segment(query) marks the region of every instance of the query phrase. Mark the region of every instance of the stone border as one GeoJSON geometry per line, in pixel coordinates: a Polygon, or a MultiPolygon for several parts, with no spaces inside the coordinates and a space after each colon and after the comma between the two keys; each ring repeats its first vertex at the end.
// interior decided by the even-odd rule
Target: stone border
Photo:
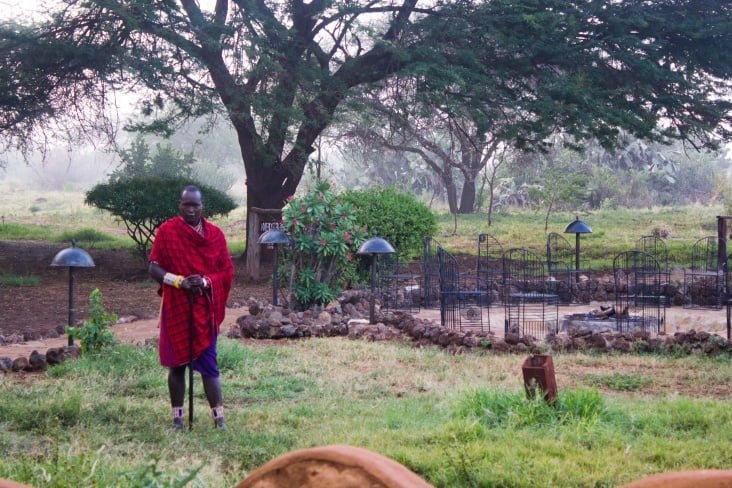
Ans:
{"type": "Polygon", "coordinates": [[[551,352],[570,352],[589,351],[606,353],[615,352],[623,353],[644,352],[686,354],[715,354],[732,352],[732,346],[724,337],[706,332],[689,331],[654,336],[642,331],[620,333],[607,329],[598,331],[587,327],[568,327],[566,331],[541,338],[508,333],[501,337],[491,332],[459,331],[443,327],[432,320],[419,318],[405,312],[391,311],[383,312],[377,307],[375,315],[377,324],[370,324],[368,319],[370,304],[365,291],[349,290],[340,295],[338,300],[321,311],[310,310],[298,313],[283,307],[273,307],[251,298],[248,303],[249,315],[241,316],[227,333],[228,337],[278,340],[312,337],[347,336],[352,339],[376,341],[400,341],[411,342],[415,347],[438,346],[453,354],[481,351],[496,353],[533,354],[551,352]]]}
{"type": "MultiPolygon", "coordinates": [[[[532,354],[570,352],[687,354],[706,355],[732,353],[732,345],[724,337],[703,331],[676,332],[672,335],[663,334],[654,336],[642,331],[620,333],[607,329],[598,331],[588,327],[568,327],[565,331],[542,338],[508,333],[501,337],[492,332],[459,331],[442,327],[433,320],[416,317],[409,313],[396,311],[382,312],[378,306],[375,311],[376,324],[369,324],[370,304],[367,291],[359,290],[347,290],[334,302],[322,310],[293,311],[287,308],[264,303],[252,297],[248,302],[249,315],[240,316],[225,335],[234,339],[246,338],[275,340],[320,337],[346,336],[353,340],[410,342],[415,347],[441,347],[451,354],[478,352],[498,354],[532,354]]],[[[78,345],[48,349],[44,355],[34,350],[29,357],[9,358],[0,356],[0,372],[33,372],[45,370],[49,366],[82,356],[78,345]]]]}
{"type": "Polygon", "coordinates": [[[63,346],[65,347],[51,348],[47,349],[45,354],[40,353],[34,349],[28,358],[20,356],[14,360],[8,357],[0,357],[0,372],[34,372],[46,370],[49,365],[59,364],[70,359],[78,359],[81,355],[81,350],[79,346],[63,346]]]}

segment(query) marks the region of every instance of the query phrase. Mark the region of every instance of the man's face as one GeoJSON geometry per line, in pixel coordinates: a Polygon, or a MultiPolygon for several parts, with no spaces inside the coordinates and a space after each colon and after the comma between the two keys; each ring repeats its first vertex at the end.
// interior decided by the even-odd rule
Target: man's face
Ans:
{"type": "Polygon", "coordinates": [[[187,223],[191,225],[196,225],[199,223],[201,216],[203,207],[201,193],[194,191],[184,191],[181,196],[179,207],[180,214],[187,223]]]}

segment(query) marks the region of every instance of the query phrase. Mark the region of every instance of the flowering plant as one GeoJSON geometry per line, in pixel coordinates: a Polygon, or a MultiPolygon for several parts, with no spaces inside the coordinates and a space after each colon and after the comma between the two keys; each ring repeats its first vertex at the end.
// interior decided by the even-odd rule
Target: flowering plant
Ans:
{"type": "Polygon", "coordinates": [[[365,230],[360,228],[356,222],[356,208],[335,195],[326,181],[319,181],[314,190],[300,198],[289,197],[288,202],[282,211],[284,227],[292,239],[290,293],[299,308],[306,309],[314,305],[323,305],[335,299],[348,283],[356,278],[356,265],[355,252],[364,240],[366,235],[365,230]]]}

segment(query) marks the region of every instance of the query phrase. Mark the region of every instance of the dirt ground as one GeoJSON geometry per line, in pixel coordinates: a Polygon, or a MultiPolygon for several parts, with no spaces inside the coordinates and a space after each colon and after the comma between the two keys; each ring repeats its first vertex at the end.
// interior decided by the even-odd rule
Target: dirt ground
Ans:
{"type": "MultiPolygon", "coordinates": [[[[115,250],[85,249],[94,261],[94,268],[73,268],[73,287],[70,286],[70,268],[49,266],[55,255],[66,246],[32,241],[0,241],[0,274],[28,277],[36,277],[41,281],[39,286],[0,286],[0,335],[21,334],[34,331],[45,337],[54,329],[61,330],[68,323],[70,292],[73,290],[74,318],[77,323],[88,318],[88,301],[90,292],[96,288],[101,291],[103,304],[108,311],[117,314],[120,319],[136,318],[140,320],[156,319],[160,302],[157,293],[157,285],[148,275],[145,263],[130,252],[115,250]]],[[[234,286],[227,305],[233,309],[242,307],[250,296],[262,299],[271,298],[272,290],[266,279],[256,282],[244,279],[243,260],[236,258],[235,263],[236,273],[234,286]]]]}

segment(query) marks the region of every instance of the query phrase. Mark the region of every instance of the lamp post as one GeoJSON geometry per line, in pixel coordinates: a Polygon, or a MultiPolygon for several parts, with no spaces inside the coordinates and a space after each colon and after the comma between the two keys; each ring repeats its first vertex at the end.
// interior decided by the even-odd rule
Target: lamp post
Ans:
{"type": "Polygon", "coordinates": [[[277,245],[282,244],[289,244],[290,240],[286,233],[279,229],[271,229],[260,235],[257,242],[261,244],[273,245],[274,249],[273,274],[273,293],[272,304],[276,306],[278,305],[278,295],[277,291],[278,283],[278,258],[277,245]]]}
{"type": "MultiPolygon", "coordinates": [[[[68,267],[69,272],[68,326],[74,326],[74,316],[75,312],[74,303],[74,268],[95,267],[94,261],[88,253],[82,249],[75,247],[75,241],[72,240],[72,246],[62,250],[56,254],[52,261],[51,266],[68,267]]],[[[73,347],[73,336],[68,333],[68,345],[73,347]]]]}
{"type": "Polygon", "coordinates": [[[380,254],[388,254],[396,252],[391,244],[381,237],[374,236],[363,243],[357,252],[360,255],[371,255],[371,290],[370,299],[369,318],[370,324],[375,324],[375,287],[376,265],[377,256],[380,254]]]}
{"type": "Polygon", "coordinates": [[[564,233],[573,233],[576,235],[575,252],[575,258],[576,281],[579,281],[580,259],[580,234],[588,233],[592,233],[591,227],[576,216],[576,219],[565,227],[564,233]]]}

